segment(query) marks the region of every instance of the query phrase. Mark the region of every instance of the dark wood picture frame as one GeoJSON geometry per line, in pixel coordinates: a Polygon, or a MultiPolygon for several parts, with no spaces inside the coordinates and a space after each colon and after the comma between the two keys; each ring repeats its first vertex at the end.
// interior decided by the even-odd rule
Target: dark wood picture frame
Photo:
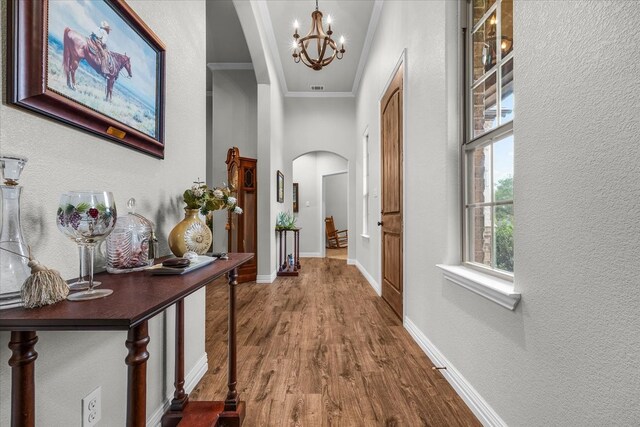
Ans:
{"type": "Polygon", "coordinates": [[[299,184],[297,183],[293,183],[293,191],[292,195],[293,201],[293,212],[295,213],[299,212],[299,206],[298,202],[299,194],[299,184]]]}
{"type": "Polygon", "coordinates": [[[282,172],[278,170],[277,173],[277,202],[282,203],[284,203],[284,176],[282,172]]]}
{"type": "Polygon", "coordinates": [[[119,121],[49,89],[47,85],[48,59],[48,14],[49,0],[9,0],[7,19],[7,102],[33,111],[110,140],[159,158],[164,158],[165,72],[165,46],[160,40],[124,0],[103,0],[157,53],[156,68],[156,138],[150,136],[119,121]]]}

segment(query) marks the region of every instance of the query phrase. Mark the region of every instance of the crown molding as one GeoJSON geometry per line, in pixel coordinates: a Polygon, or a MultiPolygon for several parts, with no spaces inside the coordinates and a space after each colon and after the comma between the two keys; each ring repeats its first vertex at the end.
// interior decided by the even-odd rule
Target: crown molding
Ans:
{"type": "Polygon", "coordinates": [[[207,63],[207,68],[212,71],[227,70],[253,70],[254,68],[252,63],[207,63]]]}

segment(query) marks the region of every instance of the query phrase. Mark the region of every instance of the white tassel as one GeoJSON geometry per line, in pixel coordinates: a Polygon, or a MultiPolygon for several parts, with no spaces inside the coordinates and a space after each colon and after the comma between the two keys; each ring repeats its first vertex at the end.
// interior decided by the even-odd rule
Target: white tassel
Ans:
{"type": "Polygon", "coordinates": [[[28,265],[31,269],[31,274],[25,281],[21,290],[21,297],[26,308],[33,308],[53,304],[66,298],[69,292],[69,288],[66,282],[62,278],[59,272],[50,269],[40,264],[37,260],[30,258],[28,265]]]}

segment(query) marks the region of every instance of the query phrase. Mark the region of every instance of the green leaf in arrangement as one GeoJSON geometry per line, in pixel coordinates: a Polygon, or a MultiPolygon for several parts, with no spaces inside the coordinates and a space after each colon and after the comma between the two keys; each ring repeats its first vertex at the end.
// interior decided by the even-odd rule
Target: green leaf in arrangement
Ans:
{"type": "Polygon", "coordinates": [[[185,203],[186,203],[187,207],[191,209],[198,208],[199,206],[198,202],[196,198],[192,193],[190,190],[186,190],[183,194],[183,198],[185,203]]]}
{"type": "Polygon", "coordinates": [[[89,203],[81,202],[75,208],[77,212],[82,213],[86,212],[90,207],[89,203]]]}

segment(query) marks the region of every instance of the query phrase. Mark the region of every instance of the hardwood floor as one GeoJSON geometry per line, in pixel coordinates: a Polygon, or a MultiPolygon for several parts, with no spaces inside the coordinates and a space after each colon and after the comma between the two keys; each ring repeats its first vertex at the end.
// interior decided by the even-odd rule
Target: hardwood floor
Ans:
{"type": "Polygon", "coordinates": [[[348,254],[348,248],[326,248],[326,257],[329,258],[343,260],[347,260],[348,254]]]}
{"type": "MultiPolygon", "coordinates": [[[[480,426],[478,421],[441,375],[431,369],[432,364],[405,330],[388,305],[378,297],[355,267],[339,260],[316,258],[304,259],[300,277],[280,278],[271,285],[245,283],[238,286],[238,388],[241,400],[247,401],[247,416],[243,426],[480,426]]],[[[223,283],[207,288],[206,350],[208,354],[209,371],[191,394],[192,400],[223,400],[226,392],[226,349],[227,287],[223,283]]]]}

